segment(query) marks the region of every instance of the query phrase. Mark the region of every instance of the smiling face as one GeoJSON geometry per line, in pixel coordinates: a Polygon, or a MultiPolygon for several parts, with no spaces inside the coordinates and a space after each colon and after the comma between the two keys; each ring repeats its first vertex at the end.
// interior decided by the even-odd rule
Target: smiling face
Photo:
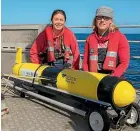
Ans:
{"type": "Polygon", "coordinates": [[[112,22],[112,18],[104,16],[96,16],[96,25],[98,29],[99,32],[103,32],[107,30],[110,26],[111,23],[112,25],[113,20],[112,22]]]}
{"type": "Polygon", "coordinates": [[[65,22],[65,18],[63,14],[62,13],[58,13],[54,15],[52,19],[52,24],[54,29],[58,31],[62,30],[64,26],[65,22]]]}

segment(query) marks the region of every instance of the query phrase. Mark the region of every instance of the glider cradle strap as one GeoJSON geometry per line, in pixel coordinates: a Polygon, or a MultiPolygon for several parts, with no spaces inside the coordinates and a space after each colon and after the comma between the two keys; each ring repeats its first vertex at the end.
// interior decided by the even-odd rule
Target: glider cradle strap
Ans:
{"type": "Polygon", "coordinates": [[[36,73],[38,70],[42,65],[43,64],[39,65],[39,67],[35,70],[34,75],[34,77],[32,81],[32,86],[33,86],[35,79],[36,73]]]}

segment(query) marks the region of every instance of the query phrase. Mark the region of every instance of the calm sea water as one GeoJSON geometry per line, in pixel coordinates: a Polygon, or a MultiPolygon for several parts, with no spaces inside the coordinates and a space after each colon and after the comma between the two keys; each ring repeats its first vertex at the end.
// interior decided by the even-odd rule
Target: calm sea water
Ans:
{"type": "MultiPolygon", "coordinates": [[[[132,82],[134,82],[134,86],[137,88],[140,88],[140,59],[131,58],[129,66],[125,74],[125,78],[131,81],[132,82]]],[[[130,50],[131,56],[140,56],[140,43],[130,43],[130,50]]],[[[128,40],[131,40],[136,41],[136,40],[140,41],[140,34],[125,34],[128,40]]],[[[79,40],[85,40],[88,36],[90,34],[85,34],[81,33],[83,34],[75,34],[78,41],[79,40]]],[[[79,43],[80,53],[83,53],[84,51],[84,43],[80,42],[79,43]]]]}

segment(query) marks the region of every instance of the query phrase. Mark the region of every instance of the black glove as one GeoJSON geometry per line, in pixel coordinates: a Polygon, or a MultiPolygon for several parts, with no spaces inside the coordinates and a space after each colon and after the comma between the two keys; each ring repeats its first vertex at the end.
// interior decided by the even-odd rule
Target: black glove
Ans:
{"type": "Polygon", "coordinates": [[[40,52],[39,55],[40,58],[42,58],[42,62],[43,64],[47,63],[48,59],[47,54],[47,52],[42,53],[44,52],[40,52]]]}
{"type": "Polygon", "coordinates": [[[68,69],[72,68],[71,67],[71,64],[66,62],[64,62],[64,64],[63,68],[68,69]]]}

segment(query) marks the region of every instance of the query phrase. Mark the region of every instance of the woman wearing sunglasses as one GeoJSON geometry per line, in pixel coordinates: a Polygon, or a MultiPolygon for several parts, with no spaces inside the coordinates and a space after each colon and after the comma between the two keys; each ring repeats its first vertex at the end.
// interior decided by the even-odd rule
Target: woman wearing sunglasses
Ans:
{"type": "Polygon", "coordinates": [[[113,23],[113,11],[110,7],[102,6],[96,10],[96,14],[94,20],[93,19],[93,24],[94,32],[89,35],[86,41],[84,49],[83,68],[84,71],[95,72],[103,73],[105,74],[109,74],[113,76],[118,76],[118,77],[122,76],[124,72],[125,72],[129,64],[130,56],[130,50],[128,42],[126,38],[113,23]]]}

